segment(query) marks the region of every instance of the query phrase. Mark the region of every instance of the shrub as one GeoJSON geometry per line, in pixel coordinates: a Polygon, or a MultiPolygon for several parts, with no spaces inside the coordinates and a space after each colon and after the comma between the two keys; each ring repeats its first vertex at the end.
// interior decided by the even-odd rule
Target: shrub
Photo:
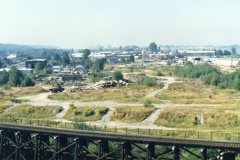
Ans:
{"type": "Polygon", "coordinates": [[[151,100],[148,99],[144,101],[144,107],[153,107],[151,100]]]}
{"type": "Polygon", "coordinates": [[[146,77],[148,76],[144,77],[143,77],[138,80],[138,84],[141,85],[149,87],[154,87],[158,85],[156,84],[158,84],[156,79],[151,77],[146,77]]]}
{"type": "Polygon", "coordinates": [[[121,71],[115,71],[113,74],[113,79],[117,81],[122,80],[123,80],[123,75],[121,71]]]}
{"type": "Polygon", "coordinates": [[[164,76],[164,75],[161,71],[157,70],[155,73],[156,76],[164,76]]]}
{"type": "Polygon", "coordinates": [[[34,86],[35,84],[31,78],[27,76],[27,77],[24,78],[21,84],[21,86],[25,86],[23,87],[30,86],[34,86]]]}

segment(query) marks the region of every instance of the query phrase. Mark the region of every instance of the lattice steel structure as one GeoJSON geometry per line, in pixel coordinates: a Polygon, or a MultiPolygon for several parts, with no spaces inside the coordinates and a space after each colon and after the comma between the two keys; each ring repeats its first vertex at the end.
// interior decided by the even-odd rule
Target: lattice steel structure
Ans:
{"type": "Polygon", "coordinates": [[[47,127],[39,127],[4,123],[0,123],[1,136],[0,151],[0,159],[3,160],[7,159],[14,160],[94,160],[113,160],[117,159],[126,160],[144,160],[167,159],[179,160],[180,159],[187,159],[183,153],[187,153],[196,159],[206,160],[209,159],[208,151],[214,149],[219,151],[215,158],[218,159],[229,160],[233,160],[240,149],[240,142],[224,141],[217,141],[168,137],[137,135],[88,131],[64,129],[59,129],[47,127]]]}

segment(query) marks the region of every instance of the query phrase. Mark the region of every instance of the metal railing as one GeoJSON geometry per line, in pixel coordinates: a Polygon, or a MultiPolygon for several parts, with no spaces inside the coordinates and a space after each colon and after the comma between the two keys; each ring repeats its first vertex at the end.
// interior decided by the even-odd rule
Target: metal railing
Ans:
{"type": "Polygon", "coordinates": [[[116,126],[114,127],[110,127],[106,126],[100,127],[96,125],[88,125],[83,122],[67,122],[59,121],[44,119],[34,119],[22,118],[4,117],[0,117],[0,122],[19,124],[38,126],[42,126],[58,128],[75,129],[87,130],[96,131],[113,132],[117,133],[136,134],[143,135],[164,136],[176,137],[189,138],[196,139],[217,140],[223,140],[240,141],[240,132],[232,131],[227,132],[214,130],[210,131],[188,130],[183,130],[155,129],[142,129],[138,128],[134,129],[120,127],[116,126]]]}

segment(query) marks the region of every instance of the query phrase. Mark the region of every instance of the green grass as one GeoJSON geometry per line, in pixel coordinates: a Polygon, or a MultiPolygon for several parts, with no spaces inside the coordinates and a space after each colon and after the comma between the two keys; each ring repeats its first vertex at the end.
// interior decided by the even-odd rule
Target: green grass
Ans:
{"type": "Polygon", "coordinates": [[[112,113],[111,118],[112,121],[129,122],[140,122],[146,119],[155,109],[156,108],[150,107],[119,107],[120,108],[116,108],[114,112],[112,113]]]}
{"type": "Polygon", "coordinates": [[[102,117],[107,113],[109,109],[106,107],[77,107],[71,106],[64,117],[64,119],[66,119],[72,121],[78,122],[93,121],[101,120],[102,117]]]}
{"type": "Polygon", "coordinates": [[[62,107],[58,106],[38,106],[24,105],[20,105],[7,112],[3,112],[5,113],[1,114],[1,117],[5,117],[22,118],[30,118],[37,119],[50,118],[54,118],[56,114],[62,111],[62,107]]]}
{"type": "Polygon", "coordinates": [[[16,98],[30,95],[40,94],[39,93],[47,92],[48,91],[39,86],[35,86],[33,87],[4,87],[3,89],[3,93],[5,94],[1,94],[0,97],[0,103],[4,101],[10,101],[18,103],[20,103],[25,100],[19,100],[16,98]]]}
{"type": "Polygon", "coordinates": [[[155,98],[162,100],[170,100],[174,103],[179,104],[230,104],[239,103],[240,101],[240,93],[235,90],[231,89],[220,89],[213,86],[209,86],[205,85],[200,81],[196,80],[195,81],[187,80],[186,82],[178,83],[176,83],[169,85],[169,89],[164,91],[157,95],[156,96],[155,98]]]}

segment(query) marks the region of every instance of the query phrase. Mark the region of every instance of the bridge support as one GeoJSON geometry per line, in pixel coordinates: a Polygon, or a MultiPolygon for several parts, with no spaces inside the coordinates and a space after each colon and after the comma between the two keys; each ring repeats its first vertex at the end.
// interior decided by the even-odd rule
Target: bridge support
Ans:
{"type": "MultiPolygon", "coordinates": [[[[108,154],[109,152],[109,148],[108,141],[103,140],[99,140],[101,141],[98,141],[99,146],[99,150],[98,155],[100,157],[102,157],[108,154]]],[[[105,157],[104,159],[106,159],[105,157]]]]}
{"type": "Polygon", "coordinates": [[[75,142],[76,143],[75,146],[75,155],[74,160],[87,160],[87,152],[85,148],[89,147],[88,146],[88,144],[86,140],[84,139],[76,139],[75,142]]]}
{"type": "Polygon", "coordinates": [[[207,160],[207,149],[206,148],[202,148],[204,149],[201,149],[200,153],[201,151],[201,160],[207,160]]]}
{"type": "Polygon", "coordinates": [[[180,160],[180,150],[178,146],[174,146],[172,149],[173,153],[173,160],[180,160]]]}
{"type": "Polygon", "coordinates": [[[8,155],[9,149],[9,144],[7,140],[7,132],[3,131],[1,131],[1,135],[0,150],[0,159],[4,159],[6,154],[7,155],[8,155]]]}
{"type": "Polygon", "coordinates": [[[34,156],[33,152],[33,148],[31,136],[29,133],[23,132],[17,132],[15,135],[16,146],[15,151],[16,152],[15,155],[15,159],[21,159],[20,157],[27,159],[29,159],[33,157],[34,156]]]}
{"type": "Polygon", "coordinates": [[[36,147],[34,155],[34,160],[44,160],[49,159],[50,155],[49,157],[49,150],[46,149],[48,148],[44,145],[49,145],[49,137],[46,135],[36,135],[36,147]]]}
{"type": "Polygon", "coordinates": [[[235,160],[236,154],[237,153],[231,152],[220,152],[219,156],[219,160],[235,160]]]}
{"type": "Polygon", "coordinates": [[[122,160],[132,160],[133,159],[132,152],[132,148],[131,143],[125,142],[123,142],[122,145],[122,160]]]}
{"type": "MultiPolygon", "coordinates": [[[[56,145],[55,152],[57,152],[61,150],[67,146],[68,146],[68,141],[67,137],[63,137],[57,136],[59,137],[55,137],[56,141],[56,145]]],[[[65,151],[63,151],[56,156],[56,160],[60,160],[67,159],[66,154],[63,154],[67,152],[65,151]]]]}
{"type": "Polygon", "coordinates": [[[154,160],[155,158],[155,145],[151,144],[149,144],[146,146],[147,150],[147,155],[146,160],[154,160]]]}
{"type": "Polygon", "coordinates": [[[191,139],[167,137],[160,137],[113,133],[109,133],[77,130],[57,129],[46,127],[29,126],[6,123],[0,123],[0,160],[64,160],[68,159],[81,160],[110,160],[117,159],[128,160],[139,159],[143,160],[166,159],[170,158],[174,160],[178,160],[183,157],[186,153],[195,159],[207,160],[207,159],[230,160],[235,160],[235,156],[240,152],[240,142],[236,141],[223,141],[191,139]],[[216,151],[222,151],[215,155],[207,154],[210,149],[216,151]],[[144,154],[132,154],[140,152],[144,154]]]}

